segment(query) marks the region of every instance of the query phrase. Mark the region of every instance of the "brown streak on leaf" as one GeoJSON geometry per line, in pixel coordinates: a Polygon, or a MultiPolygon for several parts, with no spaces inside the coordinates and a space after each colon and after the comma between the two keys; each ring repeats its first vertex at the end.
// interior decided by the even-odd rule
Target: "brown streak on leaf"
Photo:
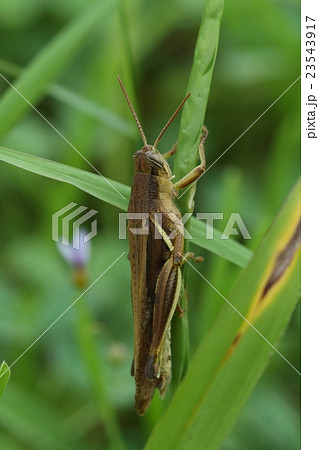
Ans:
{"type": "Polygon", "coordinates": [[[286,246],[281,252],[278,256],[275,262],[274,268],[264,288],[260,301],[262,301],[268,292],[278,281],[283,275],[285,271],[289,266],[296,252],[299,247],[301,239],[301,223],[300,220],[292,237],[286,246]]]}

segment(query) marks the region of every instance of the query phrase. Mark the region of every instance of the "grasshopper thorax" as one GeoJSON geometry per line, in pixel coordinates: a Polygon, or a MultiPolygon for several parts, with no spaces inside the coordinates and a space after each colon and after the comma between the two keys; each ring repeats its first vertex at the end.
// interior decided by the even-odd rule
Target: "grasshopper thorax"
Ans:
{"type": "Polygon", "coordinates": [[[135,172],[141,172],[151,174],[165,178],[169,179],[173,176],[170,168],[168,164],[163,157],[154,146],[146,144],[141,148],[143,149],[138,150],[133,156],[135,172]]]}

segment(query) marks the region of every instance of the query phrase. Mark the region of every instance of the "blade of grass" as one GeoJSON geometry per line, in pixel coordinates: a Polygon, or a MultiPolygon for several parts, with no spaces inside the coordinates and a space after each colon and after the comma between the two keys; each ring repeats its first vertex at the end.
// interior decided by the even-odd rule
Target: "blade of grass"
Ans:
{"type": "MultiPolygon", "coordinates": [[[[33,104],[38,102],[45,92],[47,86],[71,61],[74,56],[81,48],[83,44],[94,31],[96,27],[109,17],[117,4],[117,0],[111,0],[107,2],[104,1],[92,4],[82,14],[69,24],[48,43],[34,58],[24,70],[14,85],[16,89],[24,95],[29,102],[33,104]]],[[[4,94],[0,102],[0,137],[4,136],[20,117],[25,112],[30,108],[27,102],[18,95],[12,88],[8,88],[4,94]]]]}
{"type": "MultiPolygon", "coordinates": [[[[30,155],[10,149],[0,147],[0,160],[34,173],[53,179],[68,183],[73,185],[97,198],[102,200],[123,210],[127,210],[130,188],[116,181],[109,180],[112,184],[125,198],[124,200],[101,176],[89,172],[52,161],[30,155]]],[[[191,234],[194,238],[193,243],[219,255],[228,260],[241,267],[245,267],[253,254],[242,245],[230,239],[226,240],[221,239],[222,233],[214,228],[214,239],[207,240],[206,233],[205,223],[192,217],[190,221],[191,223],[191,234]]]]}
{"type": "MultiPolygon", "coordinates": [[[[174,174],[177,181],[188,173],[196,166],[198,158],[198,147],[202,131],[216,57],[218,47],[220,26],[223,9],[223,0],[206,0],[200,28],[197,39],[193,62],[187,89],[192,94],[183,108],[178,138],[178,150],[176,154],[174,166],[174,174]]],[[[174,362],[173,369],[173,383],[177,387],[183,375],[187,369],[188,361],[188,350],[189,346],[188,333],[187,314],[185,313],[181,319],[174,317],[172,328],[172,358],[174,362]]],[[[195,185],[178,201],[182,214],[193,211],[193,197],[195,193],[195,185]]],[[[186,313],[187,303],[186,295],[183,295],[180,300],[181,307],[186,313]]],[[[183,280],[186,288],[187,269],[183,268],[183,280]]],[[[189,248],[186,242],[185,251],[189,248]]],[[[188,223],[185,228],[189,228],[188,223]]]]}
{"type": "MultiPolygon", "coordinates": [[[[193,449],[199,441],[203,448],[218,449],[233,425],[244,403],[266,367],[273,349],[271,345],[276,346],[286,327],[299,297],[300,283],[300,184],[298,181],[255,253],[250,263],[244,270],[229,296],[229,304],[225,303],[211,328],[199,347],[186,376],[162,420],[154,430],[146,446],[146,450],[163,448],[164,444],[166,449],[193,449]],[[230,305],[234,306],[268,341],[267,343],[230,305]]],[[[286,370],[294,370],[288,364],[286,370]]]]}
{"type": "Polygon", "coordinates": [[[0,397],[1,397],[10,378],[10,370],[8,366],[5,361],[3,361],[0,366],[0,397]]]}
{"type": "Polygon", "coordinates": [[[222,257],[241,267],[245,267],[252,256],[252,252],[241,244],[231,239],[226,240],[221,238],[223,233],[213,227],[214,239],[207,239],[206,235],[207,233],[212,234],[212,227],[207,225],[202,221],[193,217],[190,219],[190,232],[194,239],[192,242],[197,245],[212,252],[217,254],[222,257]]]}
{"type": "Polygon", "coordinates": [[[12,383],[9,390],[0,403],[0,428],[5,429],[8,434],[12,434],[17,440],[23,444],[24,448],[31,448],[35,450],[45,450],[56,449],[67,450],[71,448],[84,449],[82,443],[71,434],[64,426],[61,412],[53,402],[36,396],[35,392],[28,391],[12,383]]]}
{"type": "MultiPolygon", "coordinates": [[[[222,202],[215,206],[216,210],[223,212],[224,216],[228,218],[233,211],[238,211],[240,202],[241,194],[242,175],[240,170],[234,167],[225,168],[221,182],[221,196],[222,202]]],[[[200,298],[204,300],[199,305],[197,318],[199,325],[196,329],[199,335],[199,339],[208,332],[222,305],[220,301],[217,293],[211,292],[211,287],[206,284],[202,286],[200,298]],[[205,301],[208,294],[211,299],[209,302],[205,301]]],[[[233,280],[237,279],[240,272],[239,268],[232,265],[224,258],[223,259],[210,255],[207,274],[208,279],[213,280],[220,280],[219,287],[224,294],[228,295],[233,284],[233,280]]]]}
{"type": "Polygon", "coordinates": [[[28,171],[53,179],[65,182],[73,185],[86,192],[123,210],[127,209],[129,193],[129,187],[115,181],[111,181],[112,185],[126,198],[124,199],[100,176],[89,172],[52,161],[1,147],[0,148],[0,159],[28,171]]]}
{"type": "Polygon", "coordinates": [[[120,132],[124,135],[131,138],[136,136],[136,132],[132,123],[127,120],[123,119],[118,115],[109,110],[108,109],[88,100],[77,93],[58,85],[53,85],[48,88],[48,93],[61,102],[91,117],[96,119],[112,128],[120,132]]]}
{"type": "Polygon", "coordinates": [[[14,437],[11,437],[5,432],[0,431],[0,441],[4,449],[17,450],[25,450],[25,447],[18,443],[14,437]]]}
{"type": "MultiPolygon", "coordinates": [[[[87,99],[76,92],[57,84],[50,84],[46,90],[47,94],[58,101],[87,115],[103,123],[129,137],[134,137],[136,133],[135,128],[132,123],[122,118],[110,110],[98,104],[87,99]]],[[[16,77],[21,74],[22,70],[19,66],[6,61],[0,58],[0,71],[16,77]]]]}
{"type": "Polygon", "coordinates": [[[91,383],[94,394],[103,422],[106,435],[109,439],[110,448],[115,450],[120,450],[125,448],[125,446],[116,414],[109,399],[108,390],[107,375],[104,370],[100,353],[93,335],[92,326],[92,319],[88,308],[86,304],[80,302],[77,306],[77,310],[76,331],[79,344],[91,383]]]}
{"type": "MultiPolygon", "coordinates": [[[[184,106],[182,111],[180,128],[178,138],[178,150],[175,157],[174,168],[175,179],[178,180],[187,174],[196,166],[198,158],[198,148],[208,101],[213,71],[217,53],[221,20],[223,9],[224,0],[206,0],[205,7],[195,49],[194,58],[190,76],[187,88],[187,92],[191,92],[191,96],[184,106]]],[[[180,201],[180,205],[183,212],[190,212],[189,201],[189,195],[184,195],[180,201]]]]}

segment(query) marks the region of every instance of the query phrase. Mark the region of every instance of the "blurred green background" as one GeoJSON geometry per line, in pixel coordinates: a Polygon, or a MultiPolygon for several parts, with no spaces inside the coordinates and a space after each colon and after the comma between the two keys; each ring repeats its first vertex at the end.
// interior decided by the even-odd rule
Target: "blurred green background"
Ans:
{"type": "MultiPolygon", "coordinates": [[[[0,447],[7,449],[109,449],[108,430],[101,421],[101,396],[110,407],[106,412],[109,423],[117,423],[128,449],[141,449],[166,403],[156,399],[148,415],[140,419],[134,412],[134,380],[129,375],[133,349],[133,324],[131,312],[129,263],[124,256],[13,368],[11,380],[0,402],[0,447]],[[101,368],[89,357],[92,341],[95,346],[101,368]]],[[[131,0],[122,2],[99,23],[53,82],[67,90],[60,96],[53,90],[37,104],[39,111],[105,176],[129,185],[132,178],[132,153],[142,145],[115,76],[120,73],[135,106],[149,142],[153,141],[185,93],[204,2],[187,0],[131,0]],[[92,109],[79,107],[83,99],[90,102],[92,109]],[[111,124],[108,113],[115,113],[119,119],[111,124]]],[[[59,254],[51,237],[51,215],[72,201],[98,211],[98,234],[92,241],[92,257],[87,269],[91,283],[127,248],[127,242],[118,240],[118,210],[68,185],[43,178],[1,162],[0,193],[1,220],[0,299],[0,358],[10,365],[82,291],[74,287],[71,269],[59,254]]],[[[225,5],[221,28],[219,48],[205,122],[210,132],[206,147],[208,165],[213,163],[299,75],[300,5],[296,0],[228,1],[225,5]]],[[[253,238],[244,245],[254,250],[299,175],[299,157],[300,85],[298,81],[198,182],[195,212],[224,212],[226,220],[216,226],[222,230],[231,212],[239,212],[253,238]]],[[[300,378],[284,361],[275,355],[240,416],[233,430],[222,446],[223,450],[296,449],[300,448],[300,378]]],[[[2,0],[0,10],[0,72],[12,82],[20,68],[26,67],[35,55],[71,21],[96,2],[73,0],[50,2],[2,0]]],[[[30,107],[19,121],[1,139],[1,145],[87,170],[92,168],[30,107]]],[[[191,350],[193,354],[221,305],[222,299],[189,270],[189,314],[191,350]]],[[[200,269],[226,298],[241,269],[194,246],[193,251],[206,257],[200,269]]],[[[279,349],[294,366],[300,368],[300,310],[298,306],[279,349]]],[[[175,142],[179,124],[177,119],[160,142],[159,149],[165,151],[175,142]]],[[[0,95],[11,88],[0,78],[0,95]]]]}

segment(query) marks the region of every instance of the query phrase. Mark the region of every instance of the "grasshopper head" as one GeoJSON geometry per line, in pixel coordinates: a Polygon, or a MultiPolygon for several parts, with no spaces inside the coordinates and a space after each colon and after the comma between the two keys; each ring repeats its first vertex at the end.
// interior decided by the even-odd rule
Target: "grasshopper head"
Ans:
{"type": "Polygon", "coordinates": [[[141,150],[138,150],[133,156],[135,163],[135,172],[139,172],[148,173],[169,179],[173,176],[169,166],[161,154],[156,149],[158,143],[167,129],[170,125],[190,95],[190,93],[187,94],[164,127],[155,141],[154,145],[147,144],[147,140],[139,120],[131,102],[120,78],[118,74],[118,80],[136,123],[144,144],[141,150]]]}
{"type": "Polygon", "coordinates": [[[166,178],[168,179],[172,177],[172,173],[168,164],[163,157],[154,146],[150,145],[144,145],[141,150],[139,150],[133,155],[135,170],[137,172],[142,172],[147,173],[166,178]]]}

